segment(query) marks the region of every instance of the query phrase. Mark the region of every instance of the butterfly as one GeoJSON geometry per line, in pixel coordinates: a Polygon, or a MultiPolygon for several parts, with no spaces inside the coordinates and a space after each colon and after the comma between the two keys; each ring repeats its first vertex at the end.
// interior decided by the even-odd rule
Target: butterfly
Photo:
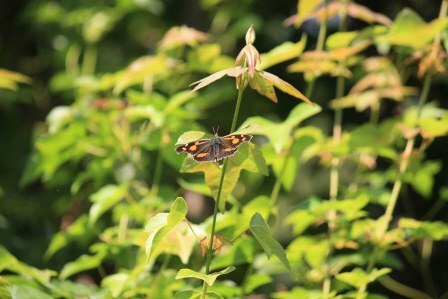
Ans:
{"type": "Polygon", "coordinates": [[[216,133],[215,133],[213,138],[207,139],[202,139],[184,144],[179,146],[175,149],[177,153],[185,152],[192,155],[195,160],[199,162],[217,162],[227,157],[232,155],[236,152],[238,147],[244,142],[248,142],[252,139],[253,135],[243,134],[232,134],[221,137],[216,133]]]}

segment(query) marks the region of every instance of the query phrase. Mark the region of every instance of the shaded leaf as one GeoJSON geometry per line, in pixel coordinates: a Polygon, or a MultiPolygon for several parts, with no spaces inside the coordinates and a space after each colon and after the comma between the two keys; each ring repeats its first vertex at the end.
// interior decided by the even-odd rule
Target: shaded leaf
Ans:
{"type": "Polygon", "coordinates": [[[5,89],[9,89],[14,91],[17,90],[19,82],[20,83],[27,83],[27,84],[31,83],[31,78],[28,77],[19,73],[4,69],[0,69],[0,89],[4,88],[5,89]]]}
{"type": "Polygon", "coordinates": [[[250,229],[254,236],[258,242],[262,247],[269,259],[274,253],[285,267],[289,270],[291,269],[290,265],[285,252],[279,242],[272,237],[268,224],[266,222],[259,213],[255,213],[252,218],[250,225],[250,229]]]}

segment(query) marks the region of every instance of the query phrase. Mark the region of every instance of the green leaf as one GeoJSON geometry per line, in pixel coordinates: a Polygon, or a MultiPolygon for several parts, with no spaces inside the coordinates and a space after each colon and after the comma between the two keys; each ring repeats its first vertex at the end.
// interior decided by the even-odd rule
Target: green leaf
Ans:
{"type": "Polygon", "coordinates": [[[344,32],[337,32],[332,34],[328,37],[326,41],[326,45],[329,50],[332,50],[338,48],[349,47],[352,41],[359,36],[360,32],[358,31],[353,31],[349,32],[348,31],[344,32]]]}
{"type": "Polygon", "coordinates": [[[44,255],[44,259],[48,260],[50,258],[57,252],[66,246],[72,241],[81,238],[85,239],[91,236],[93,233],[89,227],[88,223],[89,219],[88,219],[87,215],[82,215],[74,222],[69,226],[65,232],[59,232],[54,235],[44,255]]]}
{"type": "Polygon", "coordinates": [[[255,243],[252,238],[245,237],[241,237],[231,246],[230,251],[221,253],[213,258],[210,268],[211,270],[215,270],[233,265],[234,266],[247,263],[249,264],[253,262],[255,255],[255,243]]]}
{"type": "Polygon", "coordinates": [[[261,59],[261,63],[258,67],[259,70],[263,70],[268,68],[272,66],[286,61],[300,56],[304,49],[306,45],[307,39],[307,35],[302,35],[301,39],[296,43],[289,42],[285,42],[269,51],[268,53],[261,54],[260,59],[261,59]]]}
{"type": "Polygon", "coordinates": [[[0,68],[0,89],[9,89],[14,91],[18,89],[18,84],[21,83],[27,83],[27,84],[31,83],[31,78],[28,77],[19,73],[0,68]]]}
{"type": "Polygon", "coordinates": [[[313,107],[305,103],[301,103],[294,107],[284,122],[278,123],[274,122],[262,117],[252,117],[246,120],[241,127],[249,126],[253,126],[255,132],[253,133],[266,136],[274,147],[277,153],[281,153],[285,147],[287,140],[292,134],[293,129],[306,119],[320,112],[322,107],[316,105],[313,107]]]}
{"type": "MultiPolygon", "coordinates": [[[[202,292],[200,291],[188,290],[184,290],[176,293],[173,297],[173,299],[201,299],[202,297],[202,292]]],[[[222,299],[225,297],[223,297],[219,294],[215,292],[210,292],[210,291],[206,293],[206,299],[222,299]]]]}
{"type": "Polygon", "coordinates": [[[51,277],[56,275],[56,271],[47,270],[49,269],[41,270],[37,269],[17,260],[7,249],[0,245],[0,273],[5,270],[13,272],[21,275],[26,277],[30,277],[36,281],[43,285],[47,285],[50,281],[51,277]]]}
{"type": "MultiPolygon", "coordinates": [[[[221,193],[220,208],[224,207],[226,200],[237,184],[240,174],[243,169],[253,172],[267,175],[268,171],[262,154],[254,144],[245,142],[238,149],[235,155],[228,157],[228,164],[227,168],[221,193]]],[[[207,184],[211,191],[213,198],[217,198],[222,169],[216,162],[197,162],[192,157],[188,156],[184,161],[180,171],[186,173],[204,172],[206,185],[207,184]]]]}
{"type": "Polygon", "coordinates": [[[30,287],[32,286],[20,285],[14,285],[8,287],[10,294],[11,298],[16,299],[50,299],[54,298],[54,297],[36,288],[30,287]]]}
{"type": "Polygon", "coordinates": [[[207,275],[190,269],[184,269],[186,268],[179,270],[179,271],[174,279],[192,278],[196,278],[202,280],[208,284],[211,287],[219,276],[227,274],[235,270],[236,268],[232,266],[230,266],[223,270],[218,272],[212,273],[207,275]]]}
{"type": "Polygon", "coordinates": [[[290,265],[287,259],[286,254],[280,243],[271,236],[270,230],[268,225],[259,213],[255,213],[252,218],[250,225],[250,229],[252,233],[265,252],[269,259],[274,253],[288,270],[291,270],[290,265]]]}
{"type": "Polygon", "coordinates": [[[350,272],[341,273],[334,276],[339,280],[351,285],[356,288],[359,288],[364,286],[384,275],[391,272],[391,268],[373,269],[370,273],[366,273],[363,269],[359,268],[355,268],[350,272]]]}
{"type": "Polygon", "coordinates": [[[104,278],[101,282],[101,286],[109,290],[114,298],[117,297],[123,292],[130,277],[130,275],[126,273],[117,273],[108,276],[104,278]]]}
{"type": "Polygon", "coordinates": [[[149,260],[151,258],[153,253],[162,239],[178,224],[185,219],[188,209],[188,207],[185,201],[182,197],[178,197],[173,204],[169,213],[159,213],[148,221],[145,227],[145,232],[149,233],[146,243],[146,254],[149,260]]]}
{"type": "MultiPolygon", "coordinates": [[[[302,287],[295,287],[291,290],[286,292],[278,292],[274,293],[273,298],[278,299],[296,299],[300,298],[317,299],[321,299],[322,297],[322,291],[320,290],[309,290],[302,287]]],[[[335,293],[334,291],[330,293],[329,298],[335,298],[335,293]]]]}
{"type": "Polygon", "coordinates": [[[189,131],[184,133],[177,139],[176,145],[188,143],[194,141],[201,139],[207,138],[211,138],[212,137],[209,133],[208,136],[206,133],[199,131],[189,131]]]}
{"type": "Polygon", "coordinates": [[[94,203],[90,209],[89,214],[89,220],[92,225],[95,224],[99,217],[109,210],[115,205],[123,198],[127,191],[127,186],[123,185],[118,186],[116,185],[106,185],[99,190],[95,193],[90,196],[90,200],[94,203]]]}
{"type": "Polygon", "coordinates": [[[108,254],[108,245],[104,243],[97,243],[90,248],[96,253],[93,255],[84,255],[80,256],[77,260],[65,264],[60,273],[60,279],[66,279],[71,276],[86,270],[94,269],[99,267],[108,254]]]}
{"type": "Polygon", "coordinates": [[[262,273],[257,273],[250,275],[244,282],[243,288],[245,293],[246,294],[250,294],[255,291],[255,289],[261,286],[272,282],[274,280],[268,274],[262,273]]]}
{"type": "Polygon", "coordinates": [[[383,43],[400,46],[405,46],[417,49],[421,49],[426,45],[433,41],[436,34],[440,33],[448,27],[448,18],[439,18],[434,20],[429,23],[425,23],[421,17],[414,11],[408,8],[404,8],[397,16],[393,24],[387,33],[376,38],[376,43],[383,43]]]}
{"type": "Polygon", "coordinates": [[[400,228],[405,230],[406,234],[416,239],[429,238],[436,240],[444,240],[448,239],[448,224],[444,222],[440,221],[435,221],[431,222],[427,221],[419,221],[414,219],[408,218],[400,218],[398,225],[400,228]]]}

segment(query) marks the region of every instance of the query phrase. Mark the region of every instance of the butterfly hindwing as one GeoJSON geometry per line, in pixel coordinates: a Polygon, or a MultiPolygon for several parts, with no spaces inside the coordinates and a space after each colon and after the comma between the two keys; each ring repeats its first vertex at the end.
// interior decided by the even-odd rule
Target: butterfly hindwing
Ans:
{"type": "Polygon", "coordinates": [[[219,137],[216,133],[213,138],[209,139],[203,139],[195,141],[179,146],[175,149],[177,153],[185,152],[191,154],[196,161],[200,162],[204,162],[208,161],[217,162],[227,157],[232,155],[236,152],[239,145],[243,142],[248,142],[252,139],[252,135],[234,134],[228,135],[223,137],[219,137]]]}

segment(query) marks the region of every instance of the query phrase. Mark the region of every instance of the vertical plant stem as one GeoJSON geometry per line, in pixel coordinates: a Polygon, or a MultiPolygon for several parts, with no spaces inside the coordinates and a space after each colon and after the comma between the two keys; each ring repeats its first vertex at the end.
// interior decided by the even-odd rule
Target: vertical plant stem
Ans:
{"type": "MultiPolygon", "coordinates": [[[[340,157],[332,157],[331,162],[329,196],[331,201],[336,201],[337,199],[339,183],[339,171],[340,157]]],[[[336,107],[333,128],[333,145],[335,146],[340,143],[341,137],[343,116],[342,109],[336,107]]],[[[327,254],[327,259],[331,256],[334,250],[332,245],[333,235],[336,225],[336,210],[330,210],[328,214],[328,236],[330,241],[330,245],[327,254]]],[[[337,77],[336,87],[336,91],[335,95],[337,99],[344,95],[345,85],[345,79],[342,74],[337,77]]],[[[331,276],[328,270],[323,283],[322,294],[323,292],[323,299],[329,298],[331,289],[331,276]]],[[[343,6],[343,10],[340,14],[339,31],[346,31],[346,6],[343,6]]],[[[341,64],[345,63],[343,60],[341,64]]]]}
{"type": "MultiPolygon", "coordinates": [[[[326,38],[327,28],[327,10],[328,0],[324,0],[324,14],[322,22],[320,27],[319,30],[318,38],[316,46],[316,51],[322,51],[324,47],[324,43],[326,38]]],[[[314,89],[315,83],[315,82],[317,78],[313,76],[313,77],[307,86],[306,92],[305,94],[307,98],[311,98],[314,89]]]]}
{"type": "Polygon", "coordinates": [[[152,185],[151,190],[151,195],[153,196],[157,196],[161,178],[163,166],[163,142],[161,141],[160,147],[159,147],[157,156],[152,185]]]}
{"type": "MultiPolygon", "coordinates": [[[[408,139],[400,161],[397,178],[394,183],[391,193],[383,218],[378,236],[378,240],[381,240],[386,233],[394,212],[403,181],[403,178],[409,164],[410,158],[415,142],[415,137],[413,137],[408,139]]],[[[421,94],[419,100],[416,121],[415,119],[415,124],[417,124],[422,112],[422,108],[428,97],[429,91],[431,85],[432,77],[431,73],[428,72],[425,77],[421,94]]],[[[370,272],[373,268],[381,250],[380,246],[376,245],[369,259],[367,267],[367,272],[370,272]]],[[[366,285],[358,289],[358,293],[365,292],[367,285],[366,285]]]]}
{"type": "Polygon", "coordinates": [[[84,55],[82,67],[82,75],[92,75],[95,73],[97,57],[97,48],[93,45],[89,44],[86,49],[84,55]]]}
{"type": "MultiPolygon", "coordinates": [[[[210,272],[210,267],[212,258],[214,251],[214,242],[216,227],[216,222],[221,196],[225,175],[227,168],[228,163],[228,159],[225,159],[223,164],[218,191],[215,203],[213,215],[211,232],[209,244],[206,255],[206,274],[208,275],[210,272]]],[[[233,118],[230,132],[235,131],[240,107],[242,99],[242,95],[244,91],[246,85],[242,84],[238,91],[238,96],[233,118]]],[[[202,298],[205,299],[208,287],[207,283],[204,280],[203,287],[202,298]]]]}

